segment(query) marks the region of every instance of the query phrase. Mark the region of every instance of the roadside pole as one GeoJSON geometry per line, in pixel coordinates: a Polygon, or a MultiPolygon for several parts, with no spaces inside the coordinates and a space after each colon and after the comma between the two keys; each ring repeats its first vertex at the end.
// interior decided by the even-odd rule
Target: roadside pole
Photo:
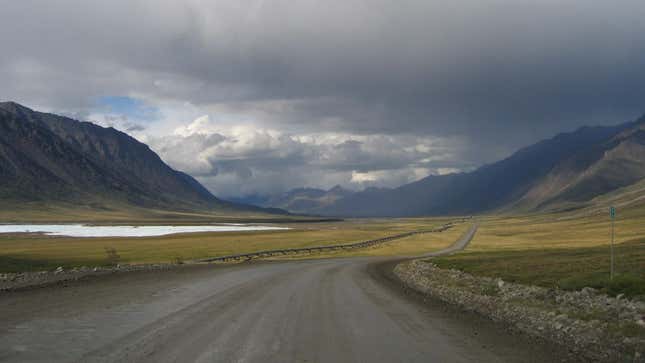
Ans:
{"type": "Polygon", "coordinates": [[[615,207],[611,206],[610,208],[611,230],[610,256],[610,280],[613,280],[614,274],[614,229],[615,211],[615,207]]]}

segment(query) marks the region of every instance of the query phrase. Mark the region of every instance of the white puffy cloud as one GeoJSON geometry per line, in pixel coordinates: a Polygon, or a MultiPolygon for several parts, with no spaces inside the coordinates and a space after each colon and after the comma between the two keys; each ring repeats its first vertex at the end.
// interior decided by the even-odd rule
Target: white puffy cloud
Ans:
{"type": "Polygon", "coordinates": [[[408,135],[357,135],[337,133],[303,134],[291,134],[247,124],[229,125],[215,121],[205,114],[184,125],[180,125],[167,135],[148,138],[148,143],[171,166],[194,175],[216,194],[226,197],[257,193],[270,194],[282,192],[291,188],[305,186],[327,188],[339,184],[352,190],[369,186],[392,187],[421,178],[444,169],[440,164],[434,167],[433,160],[443,160],[457,157],[458,141],[408,135]]]}

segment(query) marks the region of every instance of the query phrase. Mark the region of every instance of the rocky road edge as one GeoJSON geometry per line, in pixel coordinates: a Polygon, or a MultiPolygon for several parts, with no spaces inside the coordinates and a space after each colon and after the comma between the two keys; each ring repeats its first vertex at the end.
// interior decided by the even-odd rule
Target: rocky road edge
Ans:
{"type": "Polygon", "coordinates": [[[614,298],[600,293],[591,288],[573,292],[505,282],[500,279],[476,276],[454,269],[441,269],[428,260],[417,259],[399,263],[394,269],[394,274],[408,287],[430,297],[477,313],[523,333],[563,346],[574,354],[588,361],[617,362],[645,362],[645,303],[626,299],[620,296],[614,298]]]}
{"type": "Polygon", "coordinates": [[[89,277],[96,276],[101,276],[124,272],[145,271],[156,271],[167,270],[181,266],[177,264],[147,264],[131,265],[126,265],[107,266],[97,267],[83,267],[68,269],[64,269],[60,267],[53,271],[39,271],[15,273],[0,273],[0,292],[7,291],[19,290],[27,288],[38,287],[79,280],[89,277]]]}

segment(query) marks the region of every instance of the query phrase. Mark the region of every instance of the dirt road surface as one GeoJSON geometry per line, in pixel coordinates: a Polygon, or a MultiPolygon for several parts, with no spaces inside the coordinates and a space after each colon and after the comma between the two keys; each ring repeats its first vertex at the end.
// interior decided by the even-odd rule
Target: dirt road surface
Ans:
{"type": "Polygon", "coordinates": [[[556,349],[507,332],[500,326],[481,318],[432,301],[422,302],[419,297],[408,294],[391,278],[392,260],[368,258],[340,258],[277,262],[258,262],[228,266],[190,266],[162,272],[133,272],[88,279],[59,285],[0,294],[0,361],[17,362],[364,362],[536,362],[559,361],[562,356],[556,349]]]}

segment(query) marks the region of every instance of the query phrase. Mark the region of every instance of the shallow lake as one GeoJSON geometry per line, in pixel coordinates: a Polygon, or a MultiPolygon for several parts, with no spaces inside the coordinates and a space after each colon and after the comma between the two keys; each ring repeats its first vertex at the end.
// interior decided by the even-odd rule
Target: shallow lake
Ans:
{"type": "Polygon", "coordinates": [[[46,235],[57,236],[82,237],[142,237],[159,236],[182,233],[209,232],[254,231],[273,230],[282,230],[289,229],[285,227],[233,224],[191,226],[99,226],[76,224],[27,225],[4,225],[0,224],[0,234],[5,233],[42,233],[46,235]]]}

